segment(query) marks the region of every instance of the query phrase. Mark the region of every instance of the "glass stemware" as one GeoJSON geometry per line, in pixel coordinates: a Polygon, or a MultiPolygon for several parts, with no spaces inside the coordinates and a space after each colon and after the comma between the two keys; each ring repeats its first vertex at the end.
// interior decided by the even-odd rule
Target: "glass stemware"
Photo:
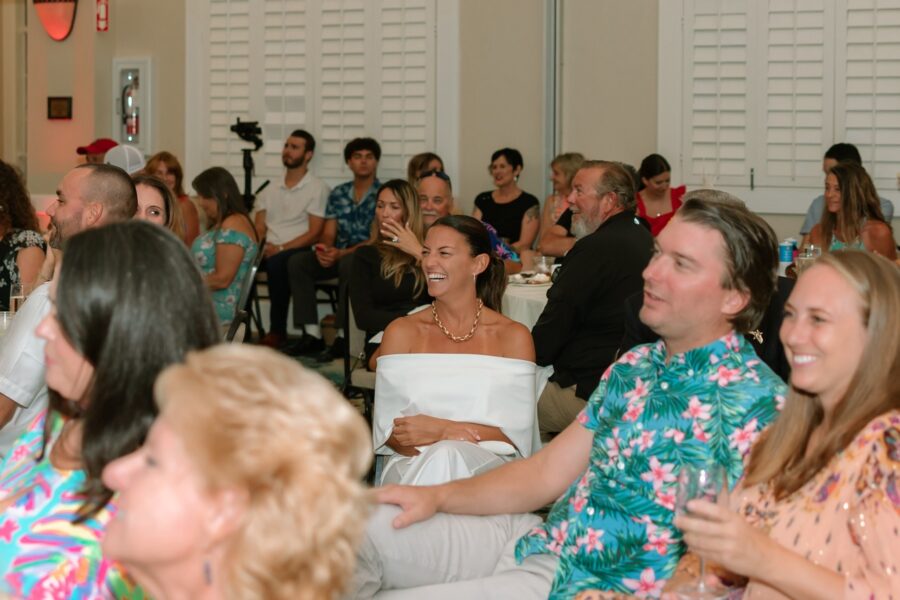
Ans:
{"type": "MultiPolygon", "coordinates": [[[[677,514],[689,513],[686,506],[689,501],[696,499],[702,499],[715,503],[725,486],[726,480],[726,473],[724,467],[716,463],[711,462],[699,466],[691,465],[684,465],[680,471],[677,488],[675,510],[677,514]]],[[[728,590],[720,586],[710,585],[705,579],[705,562],[703,558],[699,558],[699,575],[696,580],[687,583],[675,590],[679,598],[695,600],[717,600],[727,597],[728,590]]]]}

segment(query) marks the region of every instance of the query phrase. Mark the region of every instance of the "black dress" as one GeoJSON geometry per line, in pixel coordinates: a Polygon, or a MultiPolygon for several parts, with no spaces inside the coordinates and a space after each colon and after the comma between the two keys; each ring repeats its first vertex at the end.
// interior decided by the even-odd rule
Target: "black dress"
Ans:
{"type": "Polygon", "coordinates": [[[35,231],[19,229],[11,229],[0,241],[0,311],[9,311],[10,289],[12,284],[20,282],[19,272],[16,260],[19,251],[29,247],[38,247],[46,252],[46,245],[41,235],[35,231]]]}
{"type": "Polygon", "coordinates": [[[539,208],[539,202],[536,197],[524,191],[515,199],[508,203],[498,204],[493,197],[491,191],[480,193],[476,198],[474,204],[482,213],[481,220],[490,224],[496,229],[499,236],[510,244],[518,242],[521,236],[521,226],[523,217],[528,210],[533,207],[539,208]]]}
{"type": "MultiPolygon", "coordinates": [[[[415,294],[415,275],[410,271],[403,275],[399,286],[395,286],[393,278],[385,279],[381,274],[381,255],[376,245],[366,245],[354,250],[351,271],[349,293],[354,317],[359,328],[365,331],[367,340],[387,327],[391,321],[406,314],[415,307],[431,301],[424,286],[421,292],[415,294]]],[[[366,343],[366,353],[367,359],[379,344],[366,343]]]]}

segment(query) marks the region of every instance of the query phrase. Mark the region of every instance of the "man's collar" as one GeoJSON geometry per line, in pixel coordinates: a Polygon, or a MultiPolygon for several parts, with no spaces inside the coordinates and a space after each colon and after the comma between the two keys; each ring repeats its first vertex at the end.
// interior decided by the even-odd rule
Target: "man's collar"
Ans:
{"type": "Polygon", "coordinates": [[[693,348],[673,356],[667,360],[667,354],[665,341],[661,339],[652,346],[650,356],[652,361],[663,366],[674,366],[689,363],[695,363],[691,359],[698,354],[702,354],[703,362],[708,363],[711,369],[717,369],[716,364],[728,355],[741,352],[746,342],[744,338],[733,330],[727,334],[703,346],[693,348]],[[716,356],[715,362],[706,359],[706,356],[716,356]]]}

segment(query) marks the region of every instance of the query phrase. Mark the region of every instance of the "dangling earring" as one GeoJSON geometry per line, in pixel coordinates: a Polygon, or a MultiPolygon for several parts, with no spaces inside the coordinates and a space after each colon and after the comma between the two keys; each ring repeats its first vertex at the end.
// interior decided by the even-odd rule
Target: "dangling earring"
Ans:
{"type": "Polygon", "coordinates": [[[204,580],[207,586],[212,585],[213,580],[212,576],[212,572],[211,565],[208,559],[205,559],[203,565],[203,570],[204,580]]]}

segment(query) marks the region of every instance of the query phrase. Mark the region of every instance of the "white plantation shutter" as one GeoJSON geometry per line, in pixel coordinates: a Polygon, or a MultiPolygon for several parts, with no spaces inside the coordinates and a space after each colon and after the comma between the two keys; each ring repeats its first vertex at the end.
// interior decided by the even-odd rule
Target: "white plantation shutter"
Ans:
{"type": "Polygon", "coordinates": [[[749,170],[747,132],[750,115],[748,92],[749,65],[748,34],[749,20],[746,0],[697,0],[687,3],[685,18],[686,41],[684,46],[686,69],[686,79],[684,89],[684,118],[685,130],[683,139],[684,181],[689,184],[734,184],[742,182],[749,170]]]}
{"type": "Polygon", "coordinates": [[[209,68],[204,92],[210,108],[201,147],[203,166],[224,165],[242,182],[242,148],[249,146],[229,130],[236,118],[259,121],[263,131],[264,148],[253,155],[256,167],[255,187],[265,179],[277,180],[282,174],[281,150],[285,137],[296,128],[308,129],[318,140],[313,170],[334,185],[351,177],[343,159],[343,147],[352,137],[371,136],[380,142],[383,150],[379,171],[380,179],[405,175],[405,163],[412,154],[434,148],[435,61],[434,0],[205,0],[210,26],[208,47],[201,59],[209,68]]]}
{"type": "Polygon", "coordinates": [[[263,26],[261,34],[263,40],[262,51],[263,93],[264,111],[253,119],[259,118],[263,133],[264,146],[257,161],[257,172],[272,177],[277,177],[282,170],[281,153],[285,139],[294,129],[310,127],[307,117],[308,80],[306,55],[307,45],[306,0],[267,0],[264,4],[263,26]]]}
{"type": "Polygon", "coordinates": [[[319,137],[321,138],[323,155],[318,168],[322,175],[336,177],[346,172],[342,152],[344,144],[352,138],[362,136],[378,137],[378,132],[369,127],[366,120],[367,102],[376,101],[366,80],[367,36],[366,2],[362,0],[323,0],[321,4],[320,47],[320,100],[319,137]]]}
{"type": "MultiPolygon", "coordinates": [[[[666,152],[678,147],[681,179],[689,185],[714,185],[739,191],[749,188],[752,174],[755,187],[785,192],[791,188],[822,188],[821,161],[824,150],[837,141],[856,143],[877,186],[893,190],[900,165],[900,0],[684,0],[679,4],[660,4],[661,27],[677,27],[676,16],[681,16],[681,32],[674,36],[683,48],[681,55],[661,49],[660,71],[671,70],[680,74],[680,100],[666,95],[673,87],[661,87],[660,104],[675,103],[673,110],[661,114],[661,122],[681,115],[682,128],[660,127],[660,145],[666,152]]],[[[778,210],[778,202],[772,201],[766,207],[778,210]]]]}
{"type": "Polygon", "coordinates": [[[381,142],[384,155],[380,167],[389,171],[404,173],[409,156],[428,150],[434,151],[434,78],[429,76],[429,65],[434,63],[431,4],[425,0],[384,0],[381,9],[381,142]]]}
{"type": "Polygon", "coordinates": [[[208,99],[209,110],[208,135],[209,143],[208,150],[209,162],[205,166],[223,166],[239,176],[242,162],[240,151],[246,144],[228,130],[238,115],[246,120],[250,110],[250,66],[249,62],[250,44],[250,4],[248,0],[209,0],[209,48],[208,99]]]}
{"type": "Polygon", "coordinates": [[[838,40],[846,49],[837,66],[836,103],[838,107],[836,127],[841,140],[851,142],[858,146],[867,169],[880,189],[895,189],[897,174],[900,170],[900,0],[847,0],[839,10],[840,24],[837,33],[838,40]]]}
{"type": "Polygon", "coordinates": [[[821,164],[823,149],[831,145],[833,137],[832,106],[833,67],[832,47],[830,42],[833,13],[830,9],[834,0],[770,0],[764,17],[765,25],[760,35],[764,37],[764,63],[762,71],[765,96],[760,117],[764,127],[759,156],[754,161],[758,181],[764,185],[819,185],[821,181],[821,164]]]}

